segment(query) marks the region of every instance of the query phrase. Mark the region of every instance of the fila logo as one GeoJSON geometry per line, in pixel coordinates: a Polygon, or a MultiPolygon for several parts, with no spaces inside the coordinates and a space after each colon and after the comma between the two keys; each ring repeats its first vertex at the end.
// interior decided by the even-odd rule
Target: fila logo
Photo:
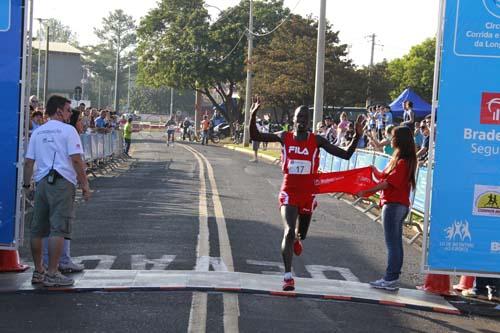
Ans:
{"type": "Polygon", "coordinates": [[[500,252],[500,242],[491,242],[491,252],[500,252]]]}
{"type": "Polygon", "coordinates": [[[486,93],[486,92],[482,94],[481,112],[480,117],[480,124],[500,124],[500,93],[486,93]]]}
{"type": "Polygon", "coordinates": [[[307,148],[301,149],[300,147],[294,146],[290,146],[288,152],[291,153],[295,153],[299,155],[309,155],[309,152],[307,148]]]}

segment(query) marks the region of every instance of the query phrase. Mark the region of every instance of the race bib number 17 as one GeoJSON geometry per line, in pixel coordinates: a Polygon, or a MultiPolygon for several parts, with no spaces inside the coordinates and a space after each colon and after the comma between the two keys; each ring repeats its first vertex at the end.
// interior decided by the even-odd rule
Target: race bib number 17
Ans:
{"type": "Polygon", "coordinates": [[[289,160],[288,165],[288,174],[303,175],[312,173],[311,172],[311,163],[310,161],[298,160],[289,160]]]}

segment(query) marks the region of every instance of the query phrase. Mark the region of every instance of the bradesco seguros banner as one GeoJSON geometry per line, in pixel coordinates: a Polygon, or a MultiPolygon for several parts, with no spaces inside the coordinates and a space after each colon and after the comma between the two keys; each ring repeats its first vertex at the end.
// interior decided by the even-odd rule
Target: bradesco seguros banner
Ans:
{"type": "Polygon", "coordinates": [[[17,177],[18,140],[21,84],[20,85],[21,75],[22,45],[23,31],[23,11],[21,7],[21,0],[0,0],[0,114],[1,118],[0,125],[1,138],[0,143],[0,246],[10,245],[14,242],[15,234],[15,224],[17,177]]]}
{"type": "Polygon", "coordinates": [[[431,207],[429,244],[426,270],[435,271],[450,271],[500,275],[500,0],[446,0],[445,7],[443,42],[441,57],[440,83],[439,87],[436,144],[431,207]]]}

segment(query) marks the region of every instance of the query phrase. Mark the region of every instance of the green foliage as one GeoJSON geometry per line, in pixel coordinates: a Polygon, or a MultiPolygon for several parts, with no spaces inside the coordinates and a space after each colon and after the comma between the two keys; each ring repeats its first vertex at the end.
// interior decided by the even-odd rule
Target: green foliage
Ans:
{"type": "MultiPolygon", "coordinates": [[[[274,33],[269,45],[262,45],[256,48],[255,65],[255,89],[258,94],[264,96],[267,105],[287,110],[301,104],[312,105],[314,100],[314,94],[316,59],[317,22],[311,18],[306,18],[296,15],[292,15],[287,23],[279,30],[274,33]]],[[[325,64],[325,92],[324,96],[325,104],[332,105],[349,105],[357,95],[356,90],[358,86],[353,80],[356,76],[352,62],[346,58],[346,45],[339,44],[338,32],[332,31],[332,26],[328,24],[326,35],[325,64]]]]}
{"type": "MultiPolygon", "coordinates": [[[[139,111],[143,113],[162,114],[167,115],[170,111],[170,88],[164,87],[156,88],[137,86],[132,89],[131,94],[131,109],[139,111]]],[[[174,112],[178,110],[190,113],[188,114],[194,113],[194,95],[192,91],[180,91],[174,90],[173,107],[174,112]]]]}
{"type": "MultiPolygon", "coordinates": [[[[246,55],[244,34],[248,20],[248,0],[241,1],[237,6],[228,8],[220,14],[219,19],[211,24],[209,15],[202,0],[162,0],[141,22],[138,32],[139,44],[138,42],[139,70],[138,79],[141,84],[154,87],[171,86],[178,88],[198,90],[207,96],[229,121],[237,118],[239,110],[233,107],[232,98],[238,84],[245,79],[245,61],[246,55]],[[221,100],[225,105],[225,111],[218,106],[221,100]]],[[[275,27],[289,12],[283,6],[283,0],[263,0],[255,3],[255,33],[265,33],[275,27]]],[[[254,40],[256,45],[268,43],[270,39],[265,37],[254,40]]]]}
{"type": "MultiPolygon", "coordinates": [[[[382,102],[388,102],[392,100],[390,93],[395,88],[388,69],[388,62],[385,60],[376,64],[371,69],[369,66],[365,66],[358,70],[357,73],[360,77],[358,81],[360,84],[359,90],[360,96],[367,96],[370,101],[375,103],[382,102]]],[[[365,102],[364,100],[357,100],[353,105],[364,106],[365,102]]]]}
{"type": "Polygon", "coordinates": [[[52,18],[45,20],[44,19],[34,35],[37,39],[46,40],[47,27],[49,27],[49,42],[57,42],[68,43],[74,46],[78,46],[77,35],[71,31],[70,27],[65,25],[59,20],[52,18]]]}
{"type": "Polygon", "coordinates": [[[401,58],[391,61],[388,65],[388,69],[390,78],[394,85],[394,88],[391,92],[391,98],[396,98],[405,88],[410,87],[416,91],[421,97],[428,101],[432,100],[432,92],[434,71],[435,51],[435,38],[426,40],[420,44],[412,47],[409,53],[401,58]]]}

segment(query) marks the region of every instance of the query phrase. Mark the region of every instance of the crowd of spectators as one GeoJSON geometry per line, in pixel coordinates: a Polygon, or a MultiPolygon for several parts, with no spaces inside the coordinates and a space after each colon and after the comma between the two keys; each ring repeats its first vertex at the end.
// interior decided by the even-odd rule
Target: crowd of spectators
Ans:
{"type": "MultiPolygon", "coordinates": [[[[398,125],[410,128],[414,135],[419,165],[426,165],[428,156],[430,128],[431,124],[431,115],[426,116],[422,121],[417,121],[413,109],[413,103],[410,101],[405,101],[403,118],[401,122],[397,123],[388,105],[382,104],[370,105],[366,110],[365,116],[366,122],[363,136],[359,139],[358,148],[360,148],[382,152],[388,155],[392,155],[393,149],[390,145],[394,127],[398,125]]],[[[316,125],[316,133],[324,137],[331,143],[341,147],[345,147],[349,145],[354,134],[354,124],[348,118],[347,113],[342,112],[339,120],[335,120],[328,116],[316,125]]]]}
{"type": "MultiPolygon", "coordinates": [[[[102,133],[108,133],[114,129],[123,129],[123,128],[127,122],[126,116],[119,117],[117,113],[107,109],[100,109],[88,107],[83,103],[79,104],[78,108],[72,109],[72,116],[70,121],[77,130],[79,134],[102,133]]],[[[30,96],[30,120],[29,127],[30,133],[37,128],[47,122],[49,118],[46,113],[43,105],[39,103],[37,96],[30,96]]]]}

